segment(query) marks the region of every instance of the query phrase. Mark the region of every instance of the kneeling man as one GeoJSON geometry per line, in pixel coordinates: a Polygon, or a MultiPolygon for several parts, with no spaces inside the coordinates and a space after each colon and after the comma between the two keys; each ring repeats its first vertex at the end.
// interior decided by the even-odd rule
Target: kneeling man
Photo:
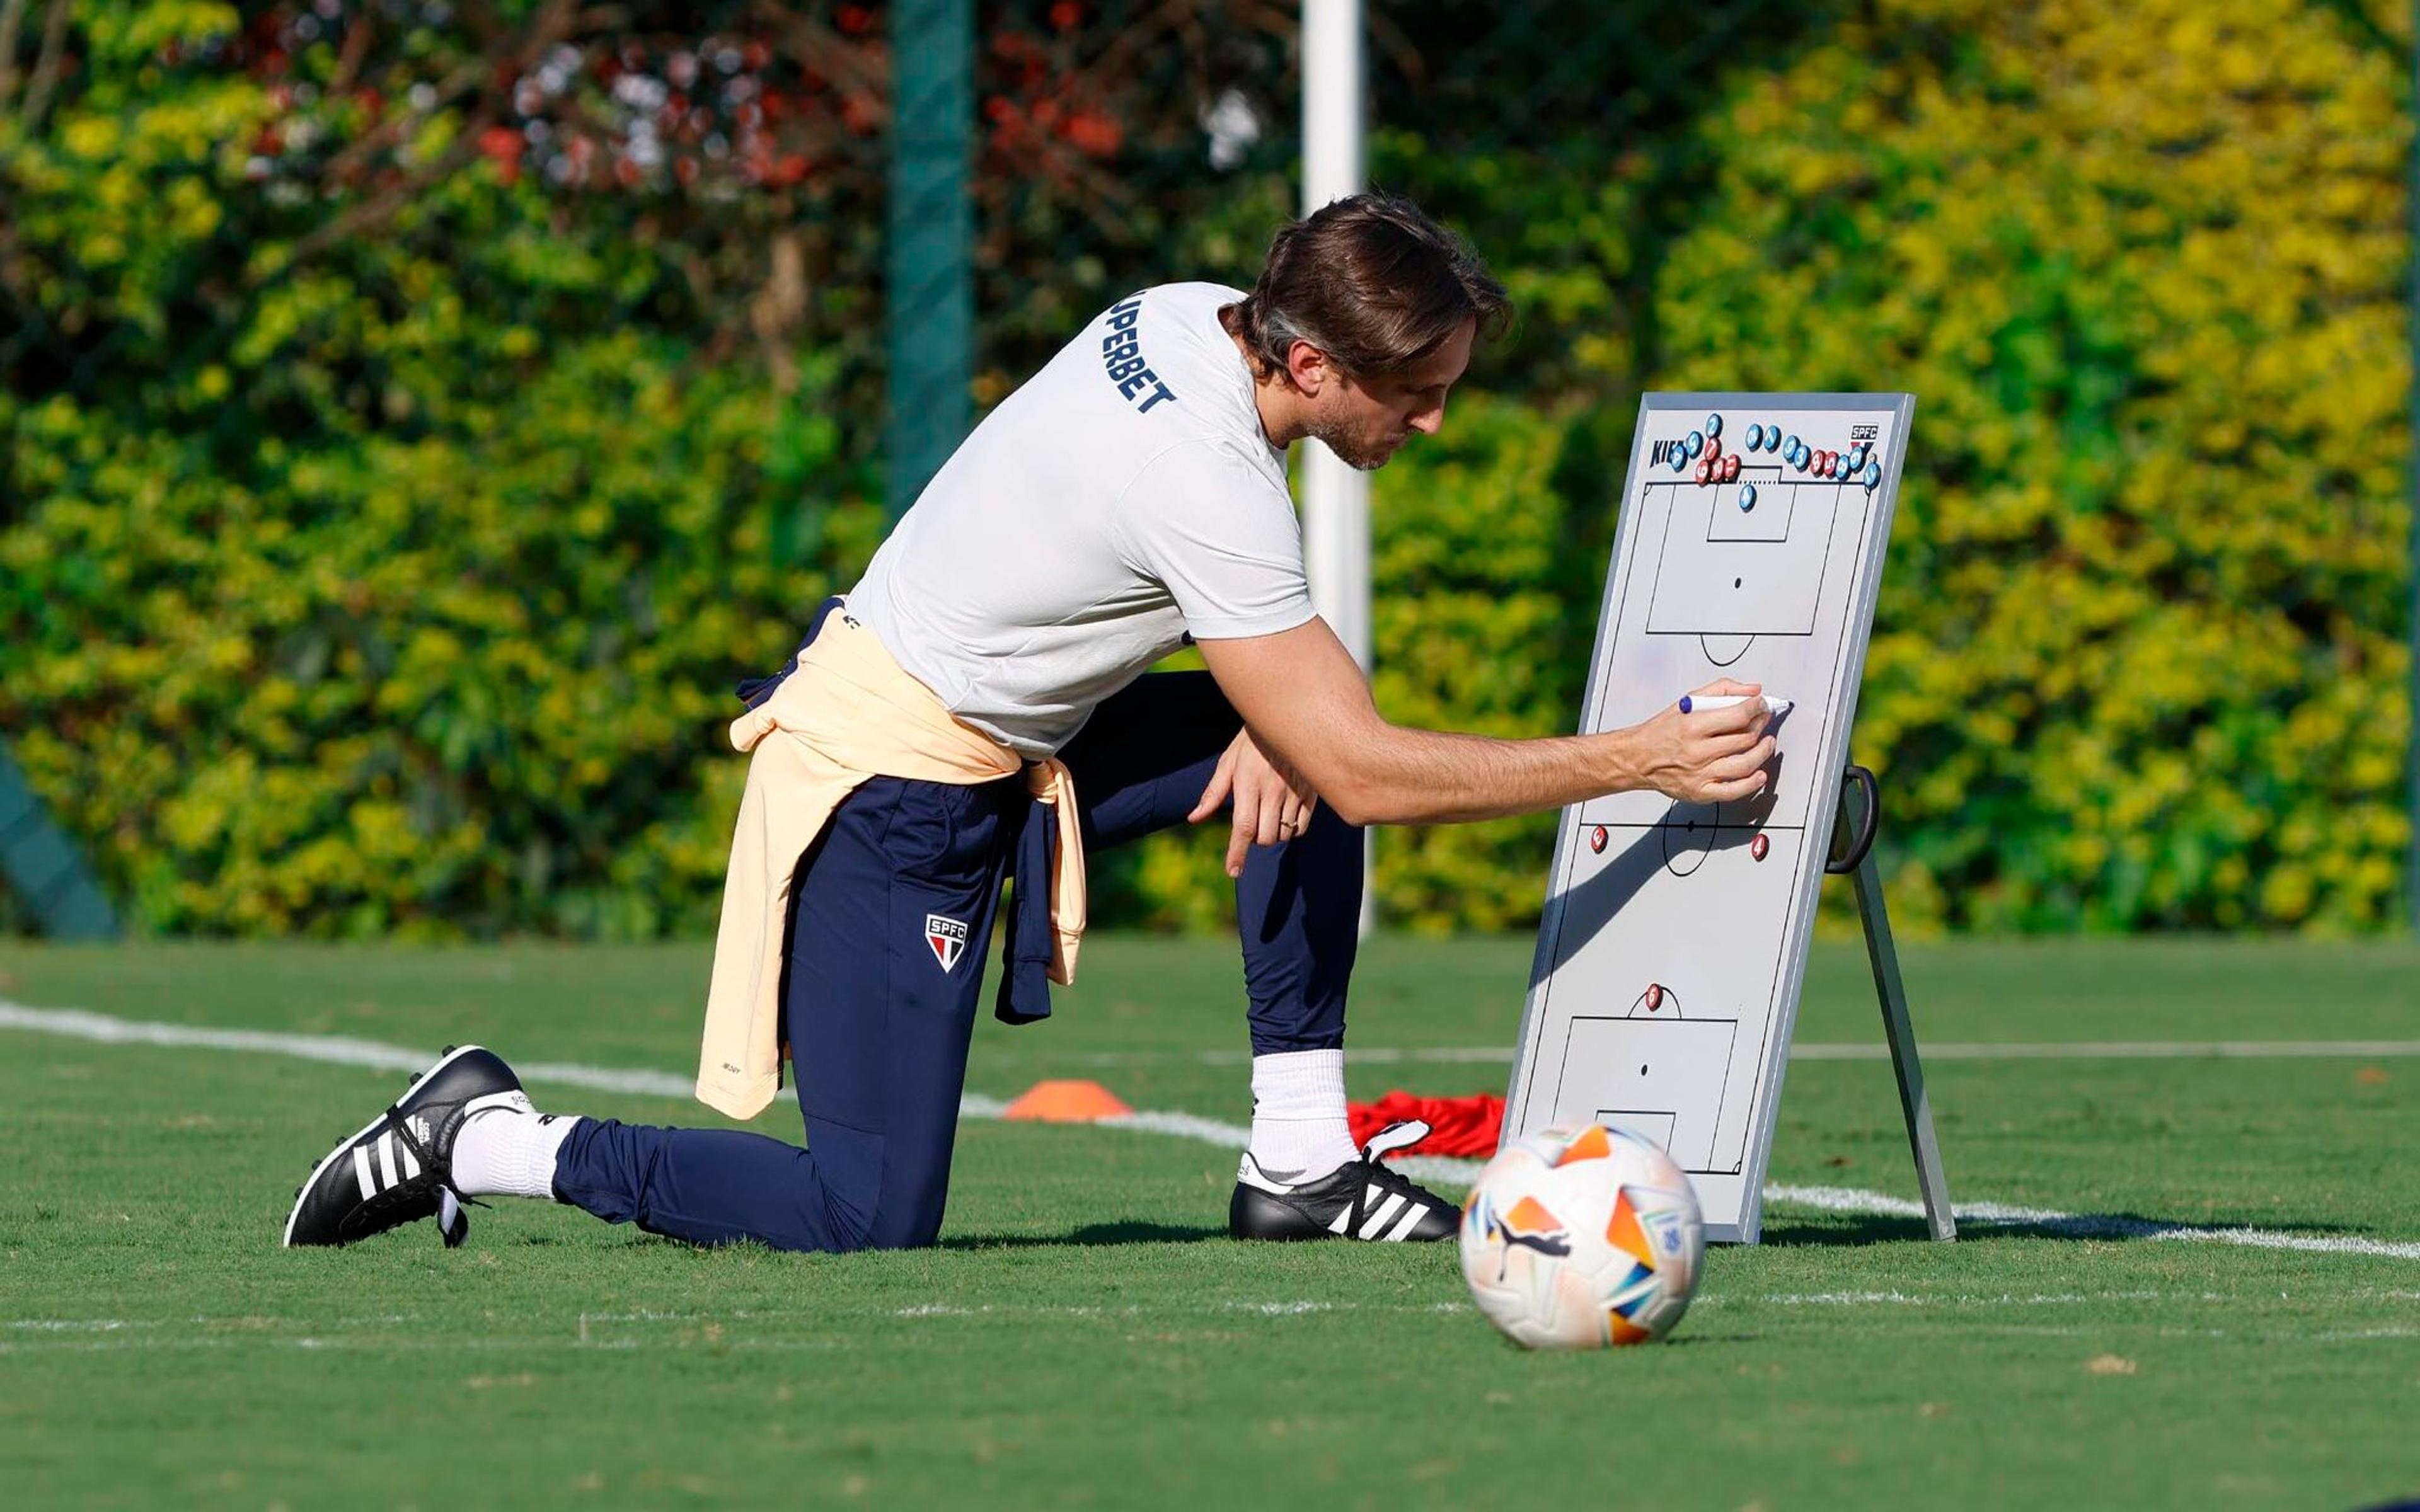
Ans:
{"type": "Polygon", "coordinates": [[[1315,437],[1359,469],[1380,468],[1416,433],[1435,434],[1477,338],[1506,312],[1505,295],[1466,245],[1401,199],[1360,194],[1280,231],[1252,290],[1184,283],[1151,287],[1111,305],[976,428],[904,517],[852,591],[819,609],[792,664],[751,688],[733,739],[752,755],[714,962],[698,1095],[723,1113],[752,1118],[774,1098],[788,1048],[807,1147],[742,1132],[652,1127],[536,1113],[504,1060],[478,1046],[457,1050],[319,1164],[296,1198],[285,1242],[340,1245],[428,1215],[458,1242],[461,1198],[506,1195],[555,1200],[689,1242],[828,1252],[930,1244],[940,1227],[984,955],[997,921],[1007,936],[998,1013],[1017,1022],[1048,1013],[1047,981],[1072,980],[1081,934],[1085,856],[1171,825],[1228,813],[1252,1053],[1253,1121],[1229,1214],[1238,1238],[1438,1240],[1453,1233],[1456,1211],[1350,1141],[1342,1052],[1362,887],[1360,825],[1488,820],[1641,788],[1697,802],[1737,800],[1761,789],[1773,749],[1760,701],[1590,735],[1515,741],[1399,727],[1380,717],[1359,668],[1311,607],[1285,449],[1315,437]],[[1199,644],[1207,673],[1144,673],[1187,641],[1199,644]],[[995,920],[1004,877],[1014,874],[1013,918],[995,920]]]}

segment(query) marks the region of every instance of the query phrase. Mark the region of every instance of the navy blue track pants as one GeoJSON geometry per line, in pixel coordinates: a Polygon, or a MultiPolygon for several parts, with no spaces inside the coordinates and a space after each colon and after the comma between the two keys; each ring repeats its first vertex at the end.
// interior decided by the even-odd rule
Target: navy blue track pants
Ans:
{"type": "MultiPolygon", "coordinates": [[[[1030,797],[1019,777],[973,787],[877,777],[852,793],[801,863],[789,937],[784,1011],[808,1149],[742,1131],[674,1129],[583,1119],[557,1156],[556,1195],[602,1218],[702,1244],[752,1240],[781,1249],[833,1252],[929,1245],[940,1227],[972,1026],[1001,883],[1030,797]],[[964,925],[964,949],[936,948],[928,918],[964,925]]],[[[1361,898],[1361,834],[1321,805],[1302,837],[1250,852],[1236,890],[1251,1043],[1255,1054],[1341,1047],[1361,898]]],[[[1074,776],[1088,856],[1186,821],[1241,722],[1206,672],[1148,674],[1103,704],[1062,755],[1074,776]]]]}

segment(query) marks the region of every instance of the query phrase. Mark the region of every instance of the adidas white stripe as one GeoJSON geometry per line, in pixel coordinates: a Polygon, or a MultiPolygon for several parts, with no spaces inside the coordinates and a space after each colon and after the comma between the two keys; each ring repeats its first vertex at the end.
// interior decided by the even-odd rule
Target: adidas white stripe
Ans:
{"type": "MultiPolygon", "coordinates": [[[[1362,1240],[1373,1240],[1406,1203],[1402,1194],[1388,1194],[1385,1201],[1367,1220],[1357,1233],[1362,1240]]],[[[1418,1207],[1414,1204],[1414,1215],[1417,1219],[1418,1207]]],[[[1374,1195],[1376,1189],[1372,1188],[1369,1195],[1374,1195]]],[[[1370,1198],[1365,1195],[1365,1202],[1370,1198]]]]}
{"type": "Polygon", "coordinates": [[[1429,1210],[1426,1205],[1415,1202],[1409,1205],[1408,1210],[1393,1230],[1386,1235],[1387,1242],[1397,1242],[1404,1241],[1426,1215],[1429,1210]]]}
{"type": "Polygon", "coordinates": [[[357,1144],[349,1150],[361,1196],[365,1201],[375,1196],[378,1187],[371,1170],[368,1147],[357,1144]]]}
{"type": "Polygon", "coordinates": [[[382,1186],[391,1187],[398,1183],[398,1179],[395,1157],[395,1140],[391,1128],[380,1135],[377,1145],[382,1186]]]}

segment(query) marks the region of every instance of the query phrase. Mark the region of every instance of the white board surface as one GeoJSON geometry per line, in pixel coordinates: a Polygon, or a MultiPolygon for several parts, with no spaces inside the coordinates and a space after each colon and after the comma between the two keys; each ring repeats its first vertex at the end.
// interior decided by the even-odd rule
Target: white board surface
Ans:
{"type": "Polygon", "coordinates": [[[1755,802],[1697,807],[1647,792],[1607,795],[1564,810],[1506,1111],[1506,1138],[1575,1119],[1594,1119],[1653,1137],[1692,1175],[1711,1239],[1754,1242],[1761,1225],[1761,1193],[1840,784],[1913,405],[1911,394],[1656,394],[1642,400],[1581,724],[1584,733],[1634,725],[1717,677],[1755,682],[1795,705],[1777,724],[1774,781],[1755,802]],[[1816,453],[1863,454],[1871,471],[1842,480],[1790,459],[1792,440],[1816,453]],[[1739,463],[1700,482],[1696,457],[1670,464],[1693,433],[1739,463]]]}

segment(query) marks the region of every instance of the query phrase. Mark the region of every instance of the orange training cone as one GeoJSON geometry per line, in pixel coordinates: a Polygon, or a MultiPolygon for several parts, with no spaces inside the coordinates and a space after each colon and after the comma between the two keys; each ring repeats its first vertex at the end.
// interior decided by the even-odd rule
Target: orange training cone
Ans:
{"type": "Polygon", "coordinates": [[[1038,1083],[1009,1104],[1002,1115],[1004,1119],[1059,1122],[1086,1122],[1130,1114],[1130,1107],[1096,1082],[1086,1080],[1054,1080],[1038,1083]]]}

